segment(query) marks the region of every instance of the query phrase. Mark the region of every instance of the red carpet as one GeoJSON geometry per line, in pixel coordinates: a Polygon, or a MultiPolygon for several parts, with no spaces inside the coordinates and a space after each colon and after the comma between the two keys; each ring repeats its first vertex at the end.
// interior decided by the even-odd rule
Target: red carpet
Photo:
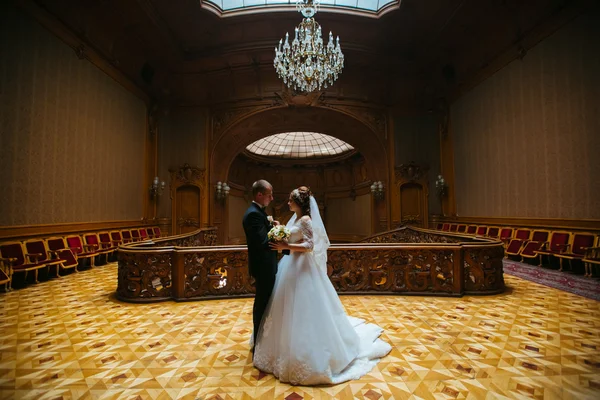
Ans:
{"type": "Polygon", "coordinates": [[[504,272],[508,274],[540,284],[558,289],[596,300],[600,300],[600,281],[596,278],[587,278],[580,276],[539,267],[510,260],[504,260],[504,272]]]}

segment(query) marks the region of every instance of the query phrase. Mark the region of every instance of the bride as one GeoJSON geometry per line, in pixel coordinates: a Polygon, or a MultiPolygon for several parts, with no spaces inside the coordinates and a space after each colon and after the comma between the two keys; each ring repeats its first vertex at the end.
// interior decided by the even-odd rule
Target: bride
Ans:
{"type": "Polygon", "coordinates": [[[288,242],[271,243],[272,249],[292,251],[281,259],[273,292],[260,328],[254,354],[254,366],[263,371],[274,374],[280,381],[300,385],[335,384],[359,378],[369,372],[391,349],[390,345],[379,339],[382,329],[363,320],[347,316],[335,290],[327,275],[327,249],[330,243],[315,200],[308,188],[303,186],[291,192],[288,204],[295,214],[286,225],[292,234],[288,242]]]}

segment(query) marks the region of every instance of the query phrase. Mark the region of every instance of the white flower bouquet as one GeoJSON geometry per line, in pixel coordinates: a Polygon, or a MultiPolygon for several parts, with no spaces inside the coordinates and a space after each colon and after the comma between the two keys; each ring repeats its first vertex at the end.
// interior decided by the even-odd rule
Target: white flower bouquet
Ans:
{"type": "Polygon", "coordinates": [[[272,227],[270,231],[268,233],[268,237],[270,241],[281,241],[289,238],[290,236],[290,232],[288,228],[283,225],[277,225],[273,227],[272,227]]]}

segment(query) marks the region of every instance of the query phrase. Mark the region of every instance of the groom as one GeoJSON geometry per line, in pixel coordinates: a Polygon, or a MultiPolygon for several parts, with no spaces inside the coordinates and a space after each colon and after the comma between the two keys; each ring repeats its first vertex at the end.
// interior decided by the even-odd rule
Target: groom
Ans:
{"type": "MultiPolygon", "coordinates": [[[[244,214],[243,221],[243,227],[245,232],[248,250],[249,273],[255,280],[256,291],[253,309],[254,339],[252,343],[256,344],[260,324],[274,286],[277,269],[277,252],[270,249],[268,235],[271,225],[264,210],[273,199],[273,189],[271,184],[265,180],[258,180],[252,186],[253,202],[244,214]]],[[[280,224],[274,220],[275,225],[280,224]]]]}

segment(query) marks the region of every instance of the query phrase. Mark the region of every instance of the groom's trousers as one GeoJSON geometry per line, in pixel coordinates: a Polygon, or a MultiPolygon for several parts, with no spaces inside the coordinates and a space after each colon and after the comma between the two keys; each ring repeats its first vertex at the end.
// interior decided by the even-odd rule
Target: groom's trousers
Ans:
{"type": "Polygon", "coordinates": [[[275,279],[275,275],[270,276],[256,277],[255,280],[255,287],[256,291],[253,309],[254,338],[254,344],[256,345],[258,337],[258,333],[260,326],[262,320],[274,287],[275,279]]]}

